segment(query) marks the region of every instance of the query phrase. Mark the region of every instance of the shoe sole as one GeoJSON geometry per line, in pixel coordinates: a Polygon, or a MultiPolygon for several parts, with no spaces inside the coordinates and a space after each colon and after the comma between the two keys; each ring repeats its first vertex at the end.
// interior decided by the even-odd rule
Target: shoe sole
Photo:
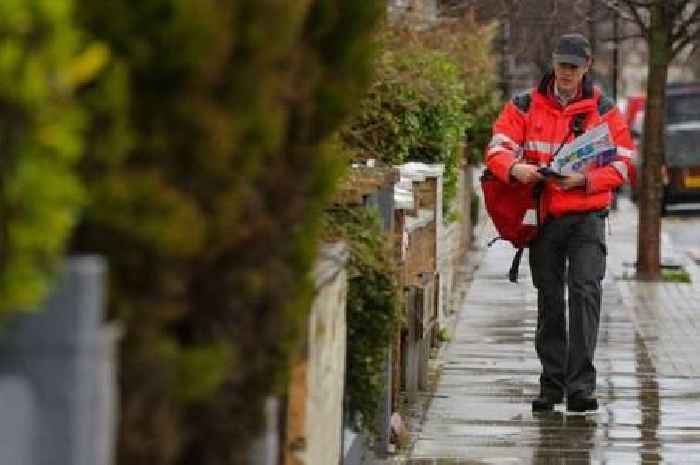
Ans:
{"type": "Polygon", "coordinates": [[[599,404],[598,406],[597,402],[595,406],[591,406],[581,407],[577,406],[571,407],[567,405],[567,411],[577,413],[596,412],[599,408],[599,404]]]}
{"type": "Polygon", "coordinates": [[[532,411],[539,412],[545,412],[554,410],[555,405],[563,403],[564,402],[560,401],[559,402],[544,404],[537,404],[533,403],[531,404],[532,410],[532,411]]]}
{"type": "Polygon", "coordinates": [[[550,412],[554,410],[554,405],[550,405],[548,406],[532,406],[532,411],[535,412],[550,412]]]}

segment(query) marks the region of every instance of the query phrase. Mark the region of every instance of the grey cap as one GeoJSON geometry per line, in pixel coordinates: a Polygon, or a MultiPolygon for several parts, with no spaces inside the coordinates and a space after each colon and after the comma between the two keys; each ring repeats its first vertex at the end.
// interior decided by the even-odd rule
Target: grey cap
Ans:
{"type": "Polygon", "coordinates": [[[558,64],[565,63],[575,65],[580,67],[585,65],[587,61],[591,56],[591,46],[587,38],[581,34],[575,33],[562,35],[553,54],[553,61],[558,64]]]}

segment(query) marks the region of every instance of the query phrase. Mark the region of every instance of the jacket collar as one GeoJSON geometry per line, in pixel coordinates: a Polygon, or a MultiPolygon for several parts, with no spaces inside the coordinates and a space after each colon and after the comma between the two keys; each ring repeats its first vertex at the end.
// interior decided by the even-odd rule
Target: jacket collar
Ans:
{"type": "Polygon", "coordinates": [[[552,93],[551,87],[554,83],[554,71],[549,71],[543,77],[539,84],[534,96],[535,100],[561,112],[568,115],[592,111],[596,106],[596,101],[599,97],[599,90],[593,86],[592,79],[586,74],[583,79],[580,95],[576,100],[572,102],[563,109],[552,93]]]}

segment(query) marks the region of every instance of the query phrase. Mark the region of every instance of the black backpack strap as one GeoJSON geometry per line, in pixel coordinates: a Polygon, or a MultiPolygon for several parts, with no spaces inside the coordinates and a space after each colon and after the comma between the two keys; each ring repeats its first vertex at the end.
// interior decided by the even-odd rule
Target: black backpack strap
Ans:
{"type": "Polygon", "coordinates": [[[512,262],[511,267],[509,271],[509,281],[513,283],[517,283],[518,277],[519,268],[524,248],[518,248],[512,262]]]}
{"type": "Polygon", "coordinates": [[[604,96],[601,96],[598,102],[598,112],[600,116],[603,116],[607,113],[614,108],[614,103],[611,99],[606,96],[602,95],[604,96]]]}
{"type": "Polygon", "coordinates": [[[530,91],[524,92],[513,97],[512,101],[515,106],[523,113],[527,113],[530,109],[531,101],[532,100],[530,91]]]}
{"type": "Polygon", "coordinates": [[[572,121],[572,125],[571,129],[574,135],[574,137],[578,137],[582,135],[585,131],[585,122],[587,115],[584,113],[580,113],[575,115],[572,121]]]}

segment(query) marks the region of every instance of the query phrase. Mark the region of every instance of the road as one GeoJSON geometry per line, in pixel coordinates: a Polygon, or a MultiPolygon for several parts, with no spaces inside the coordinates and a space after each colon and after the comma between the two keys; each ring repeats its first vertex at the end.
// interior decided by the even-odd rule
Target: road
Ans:
{"type": "Polygon", "coordinates": [[[700,210],[688,211],[674,212],[662,220],[662,232],[668,234],[673,243],[675,250],[682,255],[688,256],[695,261],[696,266],[700,265],[700,210]]]}
{"type": "MultiPolygon", "coordinates": [[[[700,271],[700,204],[695,205],[685,204],[682,208],[672,208],[667,215],[662,220],[662,234],[667,236],[671,243],[677,259],[686,260],[688,265],[695,263],[700,271]]],[[[620,200],[620,206],[624,208],[636,208],[637,204],[630,202],[628,195],[624,195],[620,200]]],[[[613,230],[617,225],[613,224],[613,230]]]]}

